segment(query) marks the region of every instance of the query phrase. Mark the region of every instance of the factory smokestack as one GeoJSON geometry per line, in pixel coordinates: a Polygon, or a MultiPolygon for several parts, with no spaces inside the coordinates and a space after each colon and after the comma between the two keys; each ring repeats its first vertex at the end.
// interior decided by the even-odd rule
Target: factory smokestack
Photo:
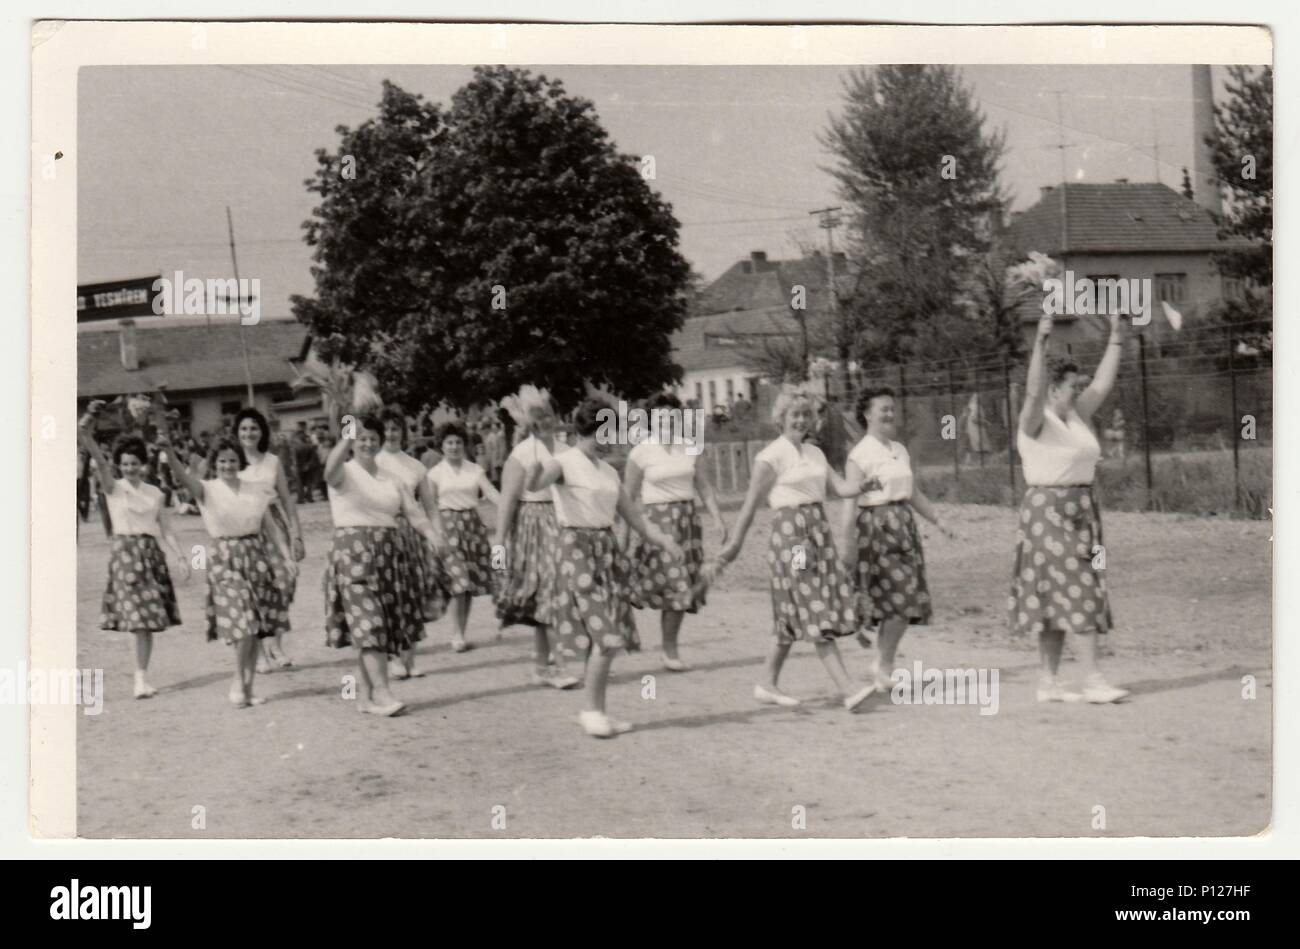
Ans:
{"type": "Polygon", "coordinates": [[[1193,128],[1194,142],[1193,186],[1196,203],[1217,215],[1222,212],[1221,196],[1214,167],[1212,150],[1205,138],[1214,136],[1216,132],[1211,67],[1207,65],[1192,65],[1193,128]]]}

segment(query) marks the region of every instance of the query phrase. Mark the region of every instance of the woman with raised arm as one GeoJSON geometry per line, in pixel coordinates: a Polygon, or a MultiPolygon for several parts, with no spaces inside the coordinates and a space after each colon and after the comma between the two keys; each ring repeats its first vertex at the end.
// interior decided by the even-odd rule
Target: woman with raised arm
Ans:
{"type": "Polygon", "coordinates": [[[1039,322],[1028,371],[1025,400],[1019,416],[1017,443],[1027,487],[1020,508],[1016,552],[1008,611],[1012,632],[1038,636],[1042,669],[1036,697],[1040,702],[1085,700],[1094,703],[1116,702],[1129,694],[1106,683],[1097,666],[1101,638],[1112,626],[1104,570],[1097,557],[1104,558],[1100,512],[1094,491],[1095,466],[1102,453],[1089,421],[1112,389],[1116,379],[1123,345],[1123,325],[1118,315],[1110,315],[1110,335],[1106,350],[1090,385],[1074,362],[1046,359],[1045,350],[1053,326],[1052,315],[1046,314],[1039,322]],[[1081,660],[1085,675],[1083,693],[1068,691],[1057,678],[1066,632],[1082,637],[1081,660]]]}
{"type": "Polygon", "coordinates": [[[683,553],[673,538],[651,523],[647,523],[621,487],[617,471],[600,457],[610,448],[596,440],[606,411],[612,411],[603,400],[587,399],[575,412],[576,444],[546,460],[533,460],[528,467],[527,490],[552,488],[559,538],[556,553],[556,595],[553,617],[561,652],[566,658],[586,660],[584,707],[578,721],[588,735],[605,739],[631,730],[631,724],[610,718],[606,712],[606,689],[612,661],[618,652],[639,648],[629,601],[629,567],[612,532],[615,519],[620,514],[632,530],[665,551],[672,559],[680,559],[683,553]]]}
{"type": "Polygon", "coordinates": [[[497,573],[496,612],[501,628],[518,624],[533,628],[534,664],[532,684],[566,690],[580,684],[581,680],[568,672],[562,651],[557,648],[552,618],[555,596],[555,554],[559,535],[550,489],[526,491],[527,466],[533,461],[545,462],[554,456],[556,417],[548,392],[527,384],[501,403],[526,435],[509,454],[503,466],[501,498],[492,546],[505,552],[504,570],[497,573]]]}
{"type": "MultiPolygon", "coordinates": [[[[246,459],[246,466],[238,472],[240,479],[269,497],[271,515],[290,539],[292,559],[301,562],[305,554],[298,514],[290,489],[287,475],[279,458],[271,449],[271,435],[269,423],[259,410],[246,406],[235,416],[234,431],[246,459]]],[[[296,570],[289,569],[287,560],[281,558],[279,548],[272,535],[264,537],[264,545],[285,599],[286,607],[293,602],[296,589],[296,570]]],[[[288,668],[293,664],[284,649],[282,636],[290,630],[286,624],[271,640],[260,640],[266,664],[262,671],[270,671],[273,666],[288,668]]]]}
{"type": "Polygon", "coordinates": [[[846,464],[846,479],[850,482],[866,481],[873,486],[860,495],[856,507],[848,508],[844,562],[853,575],[857,591],[856,609],[862,629],[879,623],[877,654],[872,670],[878,689],[891,690],[898,645],[909,624],[928,625],[932,611],[920,533],[913,512],[932,522],[947,538],[955,536],[941,524],[934,506],[915,483],[907,447],[894,440],[896,429],[894,391],[889,386],[865,390],[857,402],[856,415],[866,434],[850,452],[846,464]]]}
{"type": "Polygon", "coordinates": [[[177,481],[197,503],[206,529],[214,543],[206,555],[208,590],[206,603],[207,641],[221,639],[235,647],[236,674],[227,698],[237,709],[264,703],[253,692],[258,640],[274,637],[288,627],[288,607],[281,586],[277,584],[264,538],[271,537],[291,574],[297,574],[287,538],[269,513],[272,496],[241,480],[239,474],[246,461],[238,443],[225,437],[217,440],[208,454],[206,469],[215,476],[205,481],[195,476],[165,435],[157,440],[177,481]]]}
{"type": "Polygon", "coordinates": [[[633,568],[631,599],[633,607],[661,611],[661,635],[665,669],[685,673],[690,667],[679,657],[678,636],[686,613],[696,613],[705,600],[705,585],[701,581],[703,553],[701,506],[707,508],[726,545],[727,531],[713,488],[698,461],[699,453],[687,450],[681,403],[677,396],[664,392],[650,399],[648,406],[652,431],[649,438],[633,447],[627,459],[625,484],[628,497],[640,500],[646,520],[674,539],[683,552],[681,562],[668,562],[659,547],[637,540],[630,552],[633,568]]]}
{"type": "Polygon", "coordinates": [[[148,451],[140,438],[125,438],[112,448],[112,466],[94,439],[92,415],[86,415],[79,423],[79,440],[95,463],[112,530],[107,585],[102,600],[100,627],[105,630],[133,632],[135,639],[136,667],[134,679],[134,696],[138,699],[150,698],[158,692],[147,681],[147,672],[152,653],[154,633],[181,624],[176,596],[159,539],[173,552],[183,580],[189,578],[189,563],[174,533],[161,490],[142,479],[148,451]],[[116,477],[113,464],[122,477],[116,477]]]}
{"type": "Polygon", "coordinates": [[[327,458],[324,474],[334,526],[333,541],[323,580],[328,645],[340,648],[353,645],[358,649],[358,670],[364,691],[359,708],[364,712],[384,716],[398,715],[405,707],[389,690],[388,660],[402,655],[423,629],[423,614],[416,608],[417,598],[406,588],[411,579],[400,554],[398,515],[402,515],[438,551],[445,545],[439,529],[431,523],[403,481],[378,466],[376,459],[384,440],[383,424],[371,415],[357,419],[346,415],[340,437],[327,458]]]}
{"type": "Polygon", "coordinates": [[[737,557],[763,497],[774,513],[768,554],[775,638],[765,666],[763,682],[755,685],[753,696],[761,703],[790,707],[800,705],[799,700],[779,690],[778,678],[793,643],[801,639],[810,641],[842,697],[844,707],[852,712],[876,690],[875,684],[862,685],[851,681],[834,640],[856,633],[851,581],[835,551],[832,533],[823,507],[828,491],[836,497],[857,497],[865,484],[845,482],[832,470],[820,449],[804,440],[814,426],[815,404],[813,395],[791,387],[780,393],[773,406],[772,421],[782,429],[782,434],[757,454],[745,502],[737,518],[733,536],[716,558],[724,565],[737,557]]]}
{"type": "MultiPolygon", "coordinates": [[[[448,598],[438,582],[432,550],[406,517],[398,514],[399,555],[407,578],[403,588],[413,600],[412,606],[423,618],[426,623],[436,621],[444,614],[448,598]]],[[[413,497],[418,496],[426,471],[420,461],[406,452],[407,425],[405,415],[397,407],[389,407],[380,414],[384,435],[383,447],[375,458],[377,466],[400,481],[413,497]]],[[[418,634],[404,651],[400,660],[393,664],[392,674],[399,679],[423,677],[424,672],[415,667],[415,653],[417,641],[426,638],[423,624],[418,634]]]]}
{"type": "Polygon", "coordinates": [[[501,498],[481,466],[465,457],[469,438],[466,428],[456,421],[442,425],[437,438],[444,459],[427,472],[421,485],[421,500],[429,520],[440,523],[446,543],[437,560],[438,580],[452,601],[453,630],[452,649],[459,653],[472,648],[465,637],[473,597],[492,594],[491,550],[486,526],[477,509],[481,496],[497,506],[501,498]]]}

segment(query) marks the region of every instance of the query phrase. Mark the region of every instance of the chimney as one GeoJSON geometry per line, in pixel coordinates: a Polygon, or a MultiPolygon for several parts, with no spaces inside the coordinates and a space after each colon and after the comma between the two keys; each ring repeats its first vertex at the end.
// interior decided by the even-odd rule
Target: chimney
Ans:
{"type": "Polygon", "coordinates": [[[1040,198],[1046,198],[1054,189],[1054,185],[1047,185],[1043,186],[1040,186],[1040,198]]]}
{"type": "Polygon", "coordinates": [[[766,263],[767,259],[767,255],[765,251],[760,250],[751,251],[750,257],[752,262],[756,265],[760,265],[766,263]]]}
{"type": "Polygon", "coordinates": [[[138,351],[135,322],[131,319],[119,320],[119,336],[120,358],[124,371],[137,371],[139,367],[138,351]]]}
{"type": "Polygon", "coordinates": [[[1116,184],[1126,185],[1129,183],[1129,179],[1125,177],[1120,178],[1116,178],[1115,181],[1116,184]]]}
{"type": "Polygon", "coordinates": [[[1192,65],[1193,130],[1193,178],[1194,200],[1216,216],[1222,212],[1221,198],[1214,167],[1212,149],[1205,139],[1216,135],[1211,67],[1207,65],[1192,65]]]}

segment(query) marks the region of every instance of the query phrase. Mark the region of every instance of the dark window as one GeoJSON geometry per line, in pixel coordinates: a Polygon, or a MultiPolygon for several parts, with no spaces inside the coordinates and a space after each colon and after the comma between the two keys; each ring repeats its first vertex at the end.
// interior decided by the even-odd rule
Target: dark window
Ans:
{"type": "Polygon", "coordinates": [[[1186,273],[1156,273],[1155,278],[1155,295],[1157,300],[1172,303],[1184,302],[1187,298],[1186,273]]]}

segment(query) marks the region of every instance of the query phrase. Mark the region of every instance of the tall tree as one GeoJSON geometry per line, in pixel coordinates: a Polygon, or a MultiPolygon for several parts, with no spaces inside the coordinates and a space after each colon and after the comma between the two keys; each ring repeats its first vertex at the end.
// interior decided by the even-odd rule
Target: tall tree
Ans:
{"type": "Polygon", "coordinates": [[[315,254],[316,297],[293,299],[295,315],[310,326],[324,354],[363,364],[376,374],[383,394],[414,406],[445,401],[460,407],[497,399],[527,381],[546,386],[566,405],[579,399],[588,380],[640,397],[678,378],[668,341],[687,310],[690,268],[678,250],[678,225],[668,204],[646,184],[635,157],[618,153],[587,100],[567,94],[561,82],[510,67],[478,67],[445,110],[386,82],[378,116],[354,130],[342,128],[337,152],[318,151],[319,168],[306,185],[322,199],[305,228],[315,254]],[[339,173],[351,157],[356,177],[339,173]]]}
{"type": "Polygon", "coordinates": [[[1273,182],[1273,80],[1271,67],[1255,70],[1242,66],[1229,66],[1226,103],[1215,105],[1216,133],[1205,140],[1211,146],[1216,175],[1226,194],[1225,211],[1220,221],[1220,237],[1249,241],[1251,246],[1234,248],[1218,255],[1218,265],[1225,275],[1245,279],[1271,297],[1272,278],[1273,182]]]}
{"type": "Polygon", "coordinates": [[[888,65],[852,72],[846,80],[843,114],[833,118],[822,142],[836,159],[831,168],[850,218],[850,255],[858,278],[856,291],[843,304],[851,309],[859,356],[865,363],[946,357],[979,345],[981,323],[970,307],[969,285],[991,243],[994,220],[1004,201],[997,178],[1005,136],[984,131],[984,117],[953,67],[938,65],[888,65]]]}

